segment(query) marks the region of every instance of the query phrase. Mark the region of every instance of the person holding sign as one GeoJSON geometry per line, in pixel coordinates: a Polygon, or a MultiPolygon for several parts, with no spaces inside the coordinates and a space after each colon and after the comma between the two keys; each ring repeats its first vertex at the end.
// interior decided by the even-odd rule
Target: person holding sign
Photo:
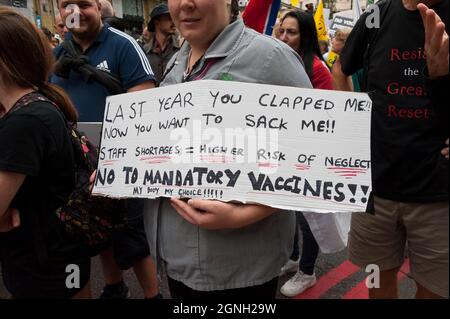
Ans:
{"type": "MultiPolygon", "coordinates": [[[[145,217],[146,231],[152,253],[156,253],[159,265],[164,264],[168,275],[169,287],[173,298],[194,299],[246,299],[250,298],[273,299],[276,295],[279,272],[288,259],[292,251],[295,227],[295,215],[289,212],[278,212],[273,208],[255,205],[243,205],[216,201],[192,199],[188,201],[174,199],[147,200],[145,217]]],[[[238,0],[169,0],[168,5],[173,21],[186,41],[168,65],[162,86],[205,79],[224,80],[310,88],[311,84],[298,55],[285,44],[247,29],[239,16],[238,0]]]]}

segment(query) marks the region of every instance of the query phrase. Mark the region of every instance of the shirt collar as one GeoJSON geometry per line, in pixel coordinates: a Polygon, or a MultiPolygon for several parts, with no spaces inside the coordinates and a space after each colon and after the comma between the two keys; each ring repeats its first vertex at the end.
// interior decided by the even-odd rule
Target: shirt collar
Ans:
{"type": "Polygon", "coordinates": [[[205,59],[216,58],[221,58],[226,57],[233,53],[238,47],[244,34],[245,26],[242,19],[238,19],[238,20],[228,25],[219,35],[210,46],[205,54],[205,59]]]}
{"type": "MultiPolygon", "coordinates": [[[[171,36],[169,40],[168,44],[166,47],[166,51],[171,47],[177,49],[181,48],[180,47],[177,40],[175,36],[171,36]]],[[[147,53],[148,52],[152,52],[156,47],[157,49],[158,45],[155,36],[150,42],[148,45],[147,53]]]]}
{"type": "MultiPolygon", "coordinates": [[[[202,59],[222,58],[226,57],[230,55],[237,50],[243,36],[244,36],[245,26],[242,19],[238,19],[238,20],[232,23],[225,28],[216,38],[210,46],[202,59]]],[[[190,51],[190,46],[186,40],[180,50],[179,56],[184,60],[186,59],[190,51]]]]}

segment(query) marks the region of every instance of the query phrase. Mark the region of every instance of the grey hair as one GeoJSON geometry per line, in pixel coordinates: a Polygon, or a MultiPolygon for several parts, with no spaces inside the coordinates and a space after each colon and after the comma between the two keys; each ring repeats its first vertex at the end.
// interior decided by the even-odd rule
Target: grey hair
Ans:
{"type": "Polygon", "coordinates": [[[103,18],[107,18],[112,17],[115,15],[113,7],[110,1],[108,0],[99,0],[101,7],[101,17],[103,18]]]}

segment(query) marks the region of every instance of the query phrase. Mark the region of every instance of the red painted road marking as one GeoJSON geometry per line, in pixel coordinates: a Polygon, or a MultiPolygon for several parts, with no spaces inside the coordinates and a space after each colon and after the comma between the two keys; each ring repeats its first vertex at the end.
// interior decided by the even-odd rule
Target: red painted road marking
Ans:
{"type": "Polygon", "coordinates": [[[317,299],[325,293],[330,289],[342,281],[346,278],[352,275],[357,272],[360,268],[354,265],[347,260],[337,267],[328,272],[319,278],[315,286],[307,290],[293,299],[317,299]]]}
{"type": "MultiPolygon", "coordinates": [[[[369,295],[367,285],[366,287],[365,279],[362,281],[356,286],[354,288],[344,295],[342,299],[368,299],[369,295]]],[[[410,272],[410,268],[409,259],[407,259],[402,266],[397,276],[398,282],[406,278],[407,274],[410,272]]]]}

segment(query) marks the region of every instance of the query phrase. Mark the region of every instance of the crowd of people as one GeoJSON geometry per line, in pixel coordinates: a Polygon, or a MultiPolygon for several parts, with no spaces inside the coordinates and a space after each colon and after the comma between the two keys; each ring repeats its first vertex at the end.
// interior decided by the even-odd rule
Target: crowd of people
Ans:
{"type": "MultiPolygon", "coordinates": [[[[240,13],[238,0],[170,0],[153,8],[140,38],[136,40],[124,31],[109,0],[59,0],[55,26],[57,37],[47,30],[40,30],[24,17],[10,9],[0,6],[0,169],[0,262],[4,284],[14,298],[90,298],[90,256],[84,245],[65,232],[55,213],[74,189],[76,182],[74,156],[67,123],[103,122],[106,96],[134,92],[199,80],[226,80],[313,89],[368,92],[373,102],[371,139],[373,194],[366,213],[347,214],[351,220],[348,245],[349,261],[363,268],[373,263],[381,269],[380,287],[368,289],[371,298],[398,298],[397,275],[406,255],[410,258],[412,276],[417,285],[417,298],[448,298],[448,155],[448,93],[449,55],[448,51],[449,3],[444,0],[382,0],[379,4],[380,28],[368,28],[369,11],[363,14],[351,32],[340,29],[329,43],[319,42],[313,16],[310,11],[294,10],[283,12],[272,36],[263,35],[252,22],[259,11],[240,13]],[[66,267],[70,264],[79,265],[81,277],[79,288],[73,289],[66,285],[66,267]],[[74,12],[81,17],[79,25],[67,24],[74,12]],[[408,75],[405,70],[418,70],[408,75]],[[394,91],[393,86],[405,88],[394,91]]],[[[111,241],[99,252],[105,283],[101,299],[126,299],[130,294],[121,272],[132,268],[147,299],[161,299],[158,274],[164,268],[172,298],[185,300],[272,299],[276,297],[279,278],[283,274],[296,272],[281,288],[282,295],[293,297],[316,285],[315,264],[320,251],[329,252],[327,240],[317,236],[316,228],[326,232],[335,214],[318,215],[307,212],[280,211],[271,207],[195,199],[162,198],[154,200],[127,199],[127,228],[111,230],[111,241]],[[302,250],[298,245],[301,230],[302,250]]],[[[250,0],[264,5],[266,0],[250,0]]]]}

